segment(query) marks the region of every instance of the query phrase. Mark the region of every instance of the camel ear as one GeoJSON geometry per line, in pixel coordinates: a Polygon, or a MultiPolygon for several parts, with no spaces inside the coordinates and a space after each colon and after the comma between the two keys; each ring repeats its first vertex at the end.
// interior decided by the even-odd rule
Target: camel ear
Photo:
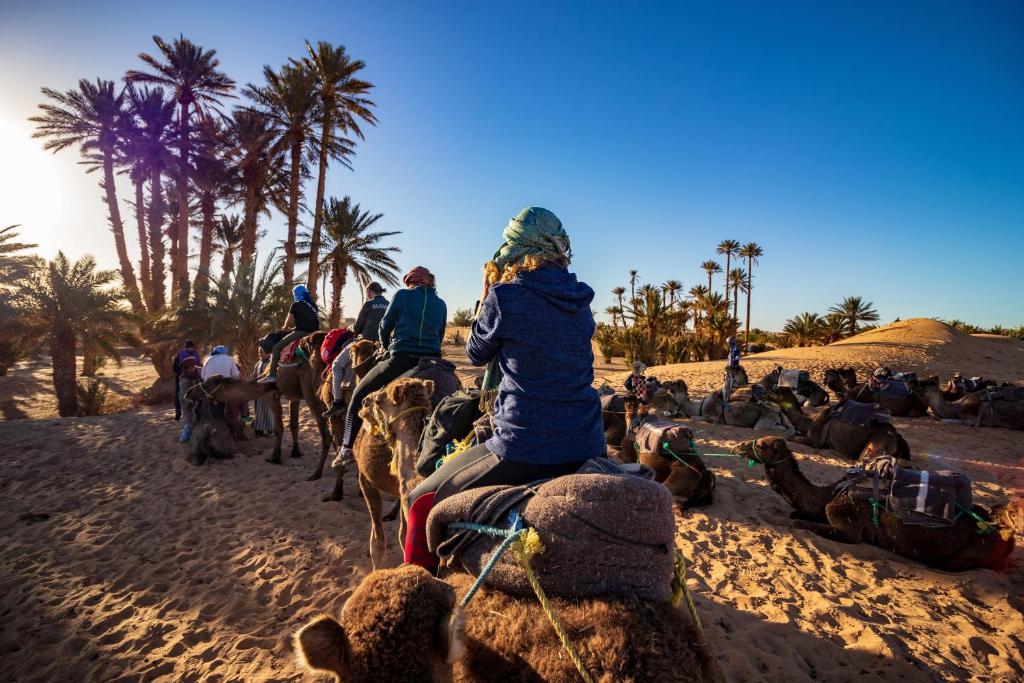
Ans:
{"type": "Polygon", "coordinates": [[[424,398],[429,399],[432,394],[434,393],[435,387],[433,380],[423,380],[424,394],[424,398]]]}
{"type": "Polygon", "coordinates": [[[392,382],[387,388],[387,394],[388,400],[397,406],[404,402],[406,400],[407,390],[407,384],[404,382],[392,382]]]}
{"type": "Polygon", "coordinates": [[[320,616],[302,628],[295,636],[294,646],[300,666],[310,669],[331,672],[343,680],[347,677],[349,670],[347,651],[348,643],[343,627],[335,620],[328,616],[320,616]]]}

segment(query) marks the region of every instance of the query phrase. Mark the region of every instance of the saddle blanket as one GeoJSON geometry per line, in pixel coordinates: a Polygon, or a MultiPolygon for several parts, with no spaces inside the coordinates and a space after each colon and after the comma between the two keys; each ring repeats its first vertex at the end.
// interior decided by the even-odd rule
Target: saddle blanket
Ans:
{"type": "Polygon", "coordinates": [[[298,347],[303,338],[301,338],[290,343],[282,349],[280,356],[279,363],[284,366],[295,365],[305,357],[297,353],[298,347]]]}
{"type": "Polygon", "coordinates": [[[844,480],[837,487],[845,489],[854,500],[867,500],[873,498],[908,524],[924,526],[953,526],[962,510],[970,510],[973,504],[971,480],[961,473],[952,471],[915,471],[898,467],[890,456],[877,459],[887,461],[880,466],[873,463],[866,469],[849,470],[844,480]]]}
{"type": "Polygon", "coordinates": [[[693,433],[689,428],[671,421],[647,418],[641,424],[637,432],[636,445],[638,452],[661,454],[663,450],[662,444],[668,442],[671,449],[676,453],[693,451],[693,433]]]}
{"type": "MultiPolygon", "coordinates": [[[[448,529],[453,522],[466,521],[502,528],[509,527],[509,509],[515,509],[523,527],[534,527],[544,546],[544,552],[534,557],[532,564],[546,593],[557,596],[575,598],[628,595],[654,601],[666,601],[672,594],[675,525],[672,496],[664,486],[635,475],[594,473],[568,475],[530,486],[494,486],[467,490],[444,499],[433,508],[428,519],[428,546],[444,560],[478,576],[502,540],[476,532],[448,529]]],[[[513,552],[506,552],[495,564],[484,584],[520,597],[533,596],[533,591],[513,552]]]]}
{"type": "Polygon", "coordinates": [[[624,396],[617,394],[603,394],[600,396],[601,412],[621,413],[625,413],[625,403],[624,396]]]}
{"type": "Polygon", "coordinates": [[[799,388],[802,381],[805,383],[809,380],[809,375],[805,372],[795,369],[784,369],[779,372],[778,386],[783,387],[787,387],[795,390],[799,388]]]}
{"type": "Polygon", "coordinates": [[[838,421],[859,426],[868,427],[874,424],[891,422],[891,410],[876,403],[863,403],[848,399],[835,406],[833,410],[838,421]]]}

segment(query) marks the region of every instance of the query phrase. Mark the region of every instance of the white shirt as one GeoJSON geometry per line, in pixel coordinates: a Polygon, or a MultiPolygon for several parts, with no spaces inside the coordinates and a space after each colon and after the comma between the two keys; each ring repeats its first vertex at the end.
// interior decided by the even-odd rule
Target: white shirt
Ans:
{"type": "Polygon", "coordinates": [[[202,380],[206,380],[214,376],[231,377],[229,378],[240,379],[240,372],[232,357],[227,354],[216,354],[208,357],[202,369],[201,374],[202,380]]]}

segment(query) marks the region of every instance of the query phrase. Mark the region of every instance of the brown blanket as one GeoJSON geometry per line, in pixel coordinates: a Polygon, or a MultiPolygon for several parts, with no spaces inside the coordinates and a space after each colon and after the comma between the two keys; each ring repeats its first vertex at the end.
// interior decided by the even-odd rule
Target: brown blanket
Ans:
{"type": "MultiPolygon", "coordinates": [[[[536,528],[546,550],[532,561],[542,585],[549,594],[562,597],[594,597],[631,594],[647,600],[666,600],[670,597],[673,572],[675,527],[671,494],[661,485],[635,476],[599,474],[577,474],[549,480],[535,487],[489,487],[465,491],[441,501],[428,518],[428,544],[433,552],[477,576],[501,540],[474,533],[462,536],[447,527],[455,521],[469,521],[507,528],[509,507],[517,509],[525,526],[536,528]]],[[[529,596],[533,593],[511,550],[499,560],[484,583],[514,595],[529,596]]]]}

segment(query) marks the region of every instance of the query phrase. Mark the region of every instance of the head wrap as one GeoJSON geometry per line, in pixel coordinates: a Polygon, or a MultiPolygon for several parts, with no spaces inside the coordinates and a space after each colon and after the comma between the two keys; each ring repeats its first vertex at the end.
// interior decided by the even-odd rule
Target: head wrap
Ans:
{"type": "Polygon", "coordinates": [[[639,374],[637,375],[641,374],[648,368],[642,361],[638,361],[638,360],[633,362],[631,366],[634,373],[639,374]]]}
{"type": "Polygon", "coordinates": [[[211,350],[211,355],[228,354],[228,348],[223,345],[217,345],[211,350]]]}
{"type": "Polygon", "coordinates": [[[300,284],[295,286],[292,291],[293,293],[293,298],[295,302],[304,301],[308,303],[312,303],[312,300],[307,288],[303,285],[300,284]]]}
{"type": "Polygon", "coordinates": [[[498,268],[503,270],[510,265],[516,264],[526,257],[531,255],[543,259],[571,258],[570,240],[559,219],[551,211],[537,207],[527,207],[511,219],[503,232],[504,242],[495,253],[493,259],[498,268]]]}
{"type": "Polygon", "coordinates": [[[403,278],[403,282],[407,287],[428,286],[435,287],[435,277],[427,268],[420,266],[416,266],[409,271],[403,278]]]}

